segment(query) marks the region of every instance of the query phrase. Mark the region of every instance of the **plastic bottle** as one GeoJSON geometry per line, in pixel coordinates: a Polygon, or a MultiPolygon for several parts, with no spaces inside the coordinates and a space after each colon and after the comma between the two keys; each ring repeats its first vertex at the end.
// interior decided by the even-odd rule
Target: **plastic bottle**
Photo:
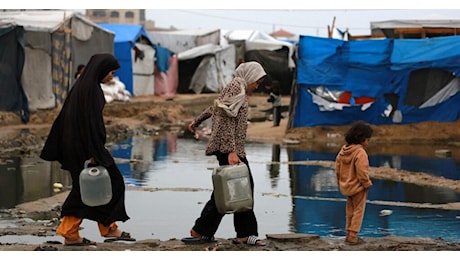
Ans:
{"type": "Polygon", "coordinates": [[[84,204],[88,206],[97,206],[104,205],[110,202],[112,195],[112,190],[110,177],[107,171],[104,167],[100,166],[92,167],[88,167],[89,160],[85,162],[85,167],[80,174],[79,180],[80,184],[80,188],[81,198],[84,204]]]}

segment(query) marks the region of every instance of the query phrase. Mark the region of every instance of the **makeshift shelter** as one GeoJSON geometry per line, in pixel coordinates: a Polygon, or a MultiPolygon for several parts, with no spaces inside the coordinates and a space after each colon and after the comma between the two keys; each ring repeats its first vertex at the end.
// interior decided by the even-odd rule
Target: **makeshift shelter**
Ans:
{"type": "MultiPolygon", "coordinates": [[[[72,85],[78,64],[86,64],[91,56],[95,53],[102,52],[113,53],[113,34],[88,20],[81,14],[71,11],[58,11],[54,10],[44,11],[29,11],[12,11],[0,12],[0,24],[10,24],[24,29],[24,37],[18,37],[16,42],[13,41],[7,44],[14,44],[23,49],[25,56],[24,66],[18,66],[14,68],[13,73],[21,75],[21,82],[28,101],[29,110],[52,108],[63,102],[72,85]]],[[[0,48],[12,48],[2,44],[0,48]]],[[[2,54],[1,62],[7,62],[2,54]]],[[[5,81],[0,78],[1,85],[5,81]]]]}
{"type": "Polygon", "coordinates": [[[419,19],[415,20],[407,19],[394,19],[396,20],[377,21],[371,22],[371,34],[374,36],[379,36],[383,35],[387,38],[398,38],[402,39],[417,38],[426,38],[446,36],[460,35],[460,19],[419,19]]]}
{"type": "Polygon", "coordinates": [[[119,62],[120,63],[120,67],[115,74],[125,84],[126,90],[130,92],[132,96],[149,95],[154,95],[154,74],[155,52],[154,44],[142,25],[126,24],[100,24],[98,25],[114,33],[115,34],[114,43],[114,54],[119,62]]]}
{"type": "Polygon", "coordinates": [[[149,34],[155,43],[157,45],[168,48],[171,52],[178,53],[192,49],[196,47],[208,44],[220,45],[220,39],[221,35],[219,29],[198,29],[194,30],[186,30],[164,31],[149,31],[149,34]]]}
{"type": "Polygon", "coordinates": [[[263,66],[269,76],[274,80],[280,81],[281,90],[281,94],[290,94],[294,82],[296,65],[294,59],[295,45],[291,43],[277,39],[264,32],[249,30],[232,30],[224,33],[222,43],[223,46],[230,44],[235,46],[236,52],[235,60],[237,64],[244,61],[257,61],[263,66]]]}
{"type": "Polygon", "coordinates": [[[233,45],[226,46],[226,47],[210,44],[206,44],[180,53],[178,54],[179,62],[179,86],[177,92],[180,93],[194,93],[198,94],[203,92],[208,93],[217,93],[227,85],[231,81],[236,65],[234,61],[235,53],[235,49],[233,45]]]}
{"type": "Polygon", "coordinates": [[[28,101],[22,85],[21,78],[23,68],[25,59],[25,55],[23,45],[24,30],[22,26],[18,26],[10,24],[0,25],[0,105],[0,111],[13,112],[21,116],[22,122],[27,122],[29,119],[29,114],[28,101]]]}
{"type": "Polygon", "coordinates": [[[189,93],[216,92],[221,89],[225,82],[231,74],[235,67],[231,67],[234,63],[228,55],[232,55],[232,48],[224,48],[220,46],[220,30],[214,30],[198,29],[196,30],[154,31],[149,31],[149,34],[156,45],[167,49],[170,53],[169,57],[171,68],[163,73],[160,73],[159,78],[155,78],[156,84],[160,82],[164,84],[161,91],[156,92],[156,94],[167,98],[171,98],[172,93],[189,93]]]}
{"type": "Polygon", "coordinates": [[[292,97],[290,128],[324,125],[346,125],[360,119],[375,125],[388,124],[403,124],[430,121],[450,122],[459,119],[460,111],[460,36],[454,36],[420,39],[380,39],[352,41],[306,36],[300,36],[298,51],[297,85],[292,97]]]}

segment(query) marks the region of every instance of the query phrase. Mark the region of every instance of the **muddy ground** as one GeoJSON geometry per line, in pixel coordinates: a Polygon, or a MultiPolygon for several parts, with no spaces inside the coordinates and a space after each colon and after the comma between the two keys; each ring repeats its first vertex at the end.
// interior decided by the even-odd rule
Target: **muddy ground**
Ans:
{"type": "MultiPolygon", "coordinates": [[[[243,245],[234,245],[226,238],[217,238],[218,243],[203,245],[184,245],[179,238],[166,241],[154,240],[137,241],[133,243],[100,243],[93,247],[66,247],[56,241],[40,245],[13,244],[5,243],[0,245],[0,251],[30,251],[34,250],[69,251],[199,251],[207,250],[216,251],[446,251],[460,251],[460,242],[449,242],[442,239],[399,237],[391,236],[380,238],[364,238],[365,244],[352,246],[345,244],[343,240],[324,238],[315,235],[297,234],[261,234],[267,243],[267,247],[255,247],[243,245]]],[[[186,135],[185,127],[195,115],[212,102],[217,94],[201,94],[199,95],[178,95],[172,100],[164,100],[159,97],[149,96],[132,98],[129,102],[115,101],[106,105],[105,116],[109,142],[118,142],[133,134],[140,133],[158,135],[165,131],[173,131],[186,135]]],[[[418,124],[374,127],[375,131],[368,150],[369,154],[377,153],[402,154],[410,153],[419,156],[431,156],[436,153],[442,156],[450,156],[460,160],[460,121],[450,123],[427,122],[418,124]]],[[[323,127],[288,129],[288,112],[285,112],[280,127],[272,127],[272,121],[267,121],[267,112],[271,104],[266,102],[266,96],[257,95],[250,97],[251,112],[248,133],[248,141],[256,141],[294,145],[311,150],[326,149],[337,151],[343,142],[343,134],[348,127],[323,127]],[[325,148],[324,143],[332,144],[325,148]]],[[[19,117],[12,113],[0,113],[0,143],[4,153],[39,153],[51,125],[59,110],[55,109],[32,111],[28,124],[22,123],[19,117]]],[[[0,210],[0,219],[10,219],[20,224],[18,228],[5,228],[0,231],[0,236],[9,235],[54,235],[59,209],[66,196],[65,192],[53,197],[22,204],[12,209],[0,210]],[[37,221],[25,221],[30,218],[37,221]]],[[[437,177],[432,177],[426,174],[400,171],[389,168],[380,167],[371,169],[371,177],[448,188],[460,193],[460,182],[437,177]]],[[[301,163],[316,164],[332,168],[332,162],[322,161],[309,161],[301,163]]],[[[454,209],[460,209],[459,202],[439,207],[454,209]]],[[[288,97],[283,97],[283,104],[288,111],[290,101],[288,97]]]]}

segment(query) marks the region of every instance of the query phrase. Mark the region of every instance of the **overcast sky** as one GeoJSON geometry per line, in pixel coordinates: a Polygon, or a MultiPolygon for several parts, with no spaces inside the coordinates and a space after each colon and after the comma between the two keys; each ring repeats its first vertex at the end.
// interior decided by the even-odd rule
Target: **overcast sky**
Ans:
{"type": "Polygon", "coordinates": [[[2,1],[2,8],[29,9],[39,8],[56,9],[72,9],[76,10],[93,9],[146,9],[147,19],[154,20],[157,27],[168,28],[172,26],[179,29],[211,29],[238,30],[243,29],[264,31],[269,33],[281,29],[297,34],[327,37],[327,25],[331,26],[335,16],[335,26],[343,31],[348,28],[351,35],[370,35],[370,22],[397,19],[460,19],[460,1],[454,0],[419,1],[391,0],[378,1],[366,0],[290,0],[268,1],[234,0],[167,0],[163,1],[153,0],[149,1],[143,0],[113,1],[80,0],[76,1],[57,2],[52,0],[31,1],[18,0],[14,1],[2,1]],[[415,5],[419,10],[414,9],[415,5]]]}
{"type": "Polygon", "coordinates": [[[288,9],[266,10],[242,9],[238,10],[232,9],[217,9],[213,10],[193,9],[174,9],[160,10],[148,9],[146,12],[147,19],[154,20],[157,27],[168,28],[172,26],[179,29],[220,29],[233,30],[246,29],[263,31],[269,33],[281,29],[297,34],[319,36],[327,37],[327,25],[332,26],[334,17],[335,17],[335,26],[342,30],[348,29],[352,35],[370,35],[370,22],[398,19],[460,19],[460,9],[450,10],[417,10],[411,9],[401,10],[379,9],[330,10],[326,9],[288,9]]]}

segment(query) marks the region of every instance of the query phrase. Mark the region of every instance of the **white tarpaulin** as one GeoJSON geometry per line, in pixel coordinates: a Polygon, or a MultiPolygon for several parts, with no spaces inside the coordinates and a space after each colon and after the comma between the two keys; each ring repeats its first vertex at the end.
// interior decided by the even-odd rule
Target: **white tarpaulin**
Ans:
{"type": "Polygon", "coordinates": [[[154,95],[154,73],[155,53],[155,49],[151,45],[139,43],[135,43],[137,48],[144,52],[144,56],[142,60],[140,58],[136,59],[134,50],[132,50],[133,70],[133,88],[134,96],[150,95],[154,95]]]}
{"type": "Polygon", "coordinates": [[[231,45],[224,47],[210,44],[206,44],[183,52],[178,55],[180,61],[185,60],[193,59],[197,57],[203,57],[203,58],[193,74],[191,81],[188,88],[192,90],[197,94],[203,92],[203,91],[218,92],[227,84],[231,81],[236,64],[234,60],[235,54],[235,49],[233,45],[231,45]]]}
{"type": "Polygon", "coordinates": [[[257,31],[253,30],[233,30],[227,32],[223,34],[223,38],[228,42],[221,44],[226,44],[237,41],[245,41],[245,51],[258,50],[267,50],[272,51],[280,49],[285,45],[289,50],[289,68],[295,68],[295,63],[292,57],[294,52],[294,45],[288,42],[282,41],[275,38],[264,32],[257,31]]]}
{"type": "Polygon", "coordinates": [[[10,11],[0,12],[0,24],[9,23],[24,27],[25,62],[21,78],[28,101],[30,110],[53,108],[63,102],[74,81],[74,74],[79,64],[86,64],[94,53],[99,52],[113,53],[113,44],[114,34],[104,29],[87,19],[81,14],[72,11],[56,10],[27,10],[23,11],[10,11]]]}
{"type": "Polygon", "coordinates": [[[173,52],[178,53],[203,45],[208,44],[212,44],[219,45],[220,37],[220,30],[210,30],[199,29],[195,30],[188,30],[166,31],[149,31],[150,38],[154,41],[154,43],[163,47],[167,48],[173,52]]]}

